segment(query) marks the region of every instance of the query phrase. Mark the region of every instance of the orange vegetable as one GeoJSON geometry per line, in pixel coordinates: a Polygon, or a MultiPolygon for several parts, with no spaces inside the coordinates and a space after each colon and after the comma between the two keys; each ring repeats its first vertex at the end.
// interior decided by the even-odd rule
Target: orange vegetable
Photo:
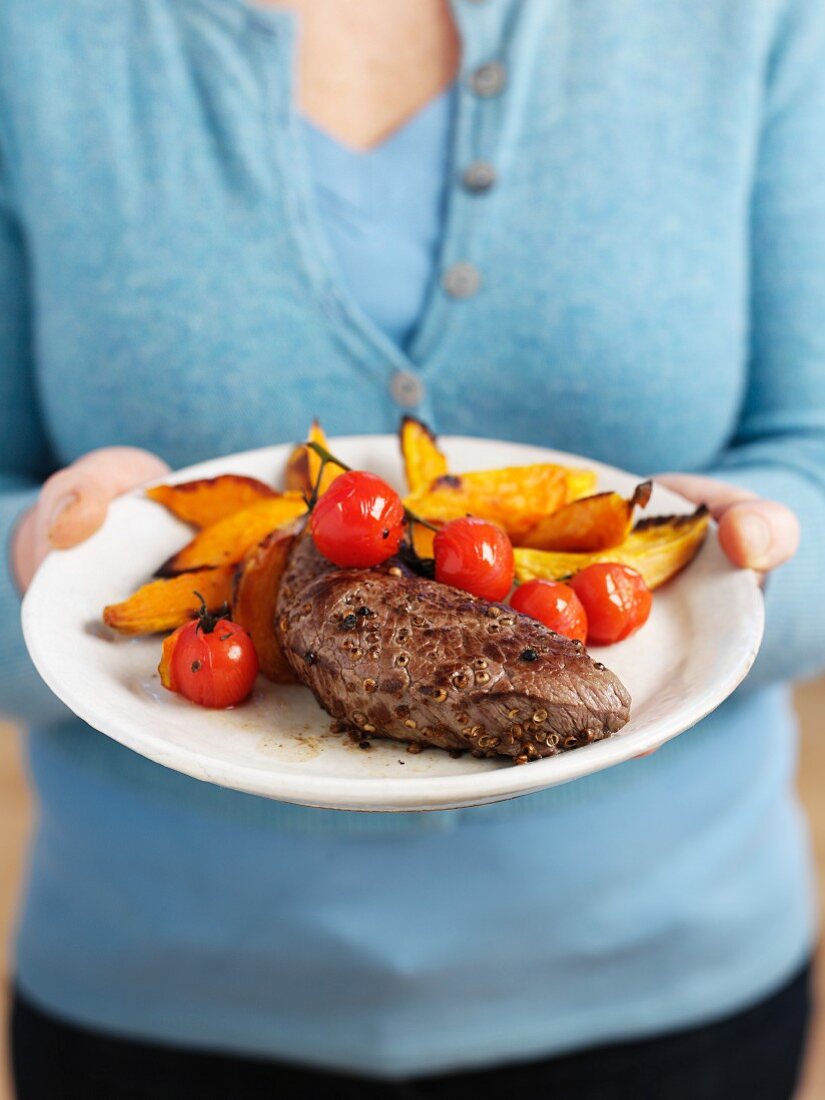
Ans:
{"type": "Polygon", "coordinates": [[[282,494],[262,501],[233,514],[202,530],[181,550],[165,562],[158,571],[158,576],[171,576],[197,568],[238,563],[247,552],[272,531],[306,513],[306,502],[296,494],[282,494]]]}
{"type": "Polygon", "coordinates": [[[503,526],[516,545],[520,542],[539,520],[571,501],[592,491],[596,481],[596,473],[548,464],[539,464],[440,477],[427,489],[409,496],[405,502],[414,513],[431,521],[446,521],[468,515],[490,520],[503,526]]]}
{"type": "Polygon", "coordinates": [[[230,599],[234,566],[228,565],[182,573],[174,578],[157,580],[144,585],[125,601],[104,607],[103,619],[106,624],[123,634],[138,635],[174,630],[195,616],[201,604],[195,592],[201,593],[209,610],[216,613],[230,599]]]}
{"type": "Polygon", "coordinates": [[[298,531],[294,524],[286,528],[272,532],[247,555],[240,568],[236,581],[232,604],[232,619],[246,629],[252,638],[259,662],[260,670],[270,680],[280,683],[294,682],[295,678],[278,642],[274,627],[275,610],[280,580],[286,568],[298,531]]]}
{"type": "Polygon", "coordinates": [[[635,507],[646,507],[652,491],[652,483],[648,481],[638,486],[629,500],[614,492],[605,492],[573,501],[540,521],[527,533],[522,542],[524,547],[569,552],[595,552],[621,544],[630,533],[635,507]]]}
{"type": "Polygon", "coordinates": [[[199,479],[174,485],[165,484],[152,487],[145,492],[149,498],[162,504],[177,517],[199,527],[209,526],[230,515],[247,507],[260,500],[275,496],[275,490],[255,478],[229,474],[209,479],[199,479]]]}
{"type": "Polygon", "coordinates": [[[689,563],[699,551],[706,535],[709,523],[708,509],[702,504],[693,514],[683,515],[659,516],[640,521],[620,545],[606,550],[593,553],[573,553],[521,548],[514,550],[516,579],[521,582],[536,578],[551,580],[566,580],[591,564],[599,562],[615,562],[629,566],[638,571],[649,589],[660,587],[689,563]]]}
{"type": "Polygon", "coordinates": [[[405,467],[406,480],[411,493],[416,493],[429,487],[431,483],[448,472],[447,459],[438,447],[435,435],[423,422],[410,416],[405,416],[401,422],[400,433],[400,444],[405,467]]]}
{"type": "Polygon", "coordinates": [[[420,524],[413,524],[413,538],[414,550],[418,557],[426,559],[434,557],[434,540],[436,532],[420,524]]]}
{"type": "MultiPolygon", "coordinates": [[[[321,458],[304,444],[298,444],[288,459],[285,476],[287,489],[310,497],[315,488],[321,468],[321,458]]],[[[344,470],[335,463],[329,463],[325,466],[319,489],[320,496],[344,470]]],[[[307,438],[309,442],[315,442],[328,450],[327,438],[318,420],[313,420],[307,438]]]]}

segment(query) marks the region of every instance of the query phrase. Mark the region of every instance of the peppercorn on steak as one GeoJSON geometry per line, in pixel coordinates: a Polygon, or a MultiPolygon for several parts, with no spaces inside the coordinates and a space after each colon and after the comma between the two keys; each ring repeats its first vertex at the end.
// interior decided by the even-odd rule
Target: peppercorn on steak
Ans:
{"type": "Polygon", "coordinates": [[[493,603],[416,574],[395,558],[373,568],[338,568],[320,554],[309,534],[297,538],[279,589],[273,626],[280,646],[297,679],[309,687],[320,704],[344,727],[364,738],[382,737],[452,750],[469,750],[482,757],[507,756],[519,763],[554,755],[609,736],[628,723],[630,703],[628,691],[612,672],[588,656],[582,644],[561,636],[504,604],[493,603]]]}

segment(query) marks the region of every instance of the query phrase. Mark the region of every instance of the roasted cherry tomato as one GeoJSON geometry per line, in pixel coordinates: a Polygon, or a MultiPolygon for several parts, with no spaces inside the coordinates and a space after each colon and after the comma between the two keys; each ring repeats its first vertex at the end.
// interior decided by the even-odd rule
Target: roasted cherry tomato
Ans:
{"type": "Polygon", "coordinates": [[[220,709],[237,705],[250,694],[258,672],[258,660],[251,638],[245,629],[227,618],[210,614],[203,604],[197,619],[182,626],[164,640],[159,672],[163,686],[202,706],[220,709]]]}
{"type": "Polygon", "coordinates": [[[397,493],[380,478],[368,472],[350,471],[339,475],[317,502],[311,514],[310,527],[316,545],[321,554],[340,567],[366,568],[379,564],[397,553],[404,534],[405,514],[403,503],[397,493]]]}
{"type": "Polygon", "coordinates": [[[508,537],[500,528],[491,522],[470,517],[451,520],[435,536],[433,546],[436,581],[465,590],[479,597],[493,601],[503,600],[512,586],[514,575],[514,559],[512,546],[508,537]]]}
{"type": "Polygon", "coordinates": [[[588,619],[583,606],[575,592],[567,584],[540,579],[535,579],[522,584],[517,587],[510,601],[512,607],[519,612],[539,621],[556,633],[582,642],[586,641],[588,629],[588,619]]]}
{"type": "Polygon", "coordinates": [[[569,582],[585,609],[588,625],[587,643],[597,645],[607,645],[623,640],[644,624],[649,616],[652,604],[652,595],[640,574],[630,567],[616,563],[597,563],[587,567],[572,578],[569,582]]]}

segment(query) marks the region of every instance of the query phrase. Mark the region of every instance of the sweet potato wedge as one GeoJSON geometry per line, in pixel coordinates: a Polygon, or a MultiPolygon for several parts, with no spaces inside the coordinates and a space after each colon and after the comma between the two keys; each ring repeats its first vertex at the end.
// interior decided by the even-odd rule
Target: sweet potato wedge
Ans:
{"type": "Polygon", "coordinates": [[[573,501],[540,521],[527,533],[522,543],[524,547],[564,552],[594,552],[620,545],[631,532],[635,507],[646,507],[652,491],[652,482],[647,481],[637,486],[629,500],[614,492],[604,492],[573,501]]]}
{"type": "Polygon", "coordinates": [[[232,619],[247,629],[252,638],[262,674],[276,683],[296,682],[277,639],[274,627],[275,608],[280,580],[286,567],[299,528],[296,523],[289,526],[272,532],[245,556],[236,576],[232,601],[232,619]]]}
{"type": "MultiPolygon", "coordinates": [[[[295,491],[309,498],[315,488],[321,467],[321,458],[304,444],[298,444],[292,452],[286,466],[285,479],[287,490],[295,491]]],[[[325,466],[319,489],[320,496],[343,471],[341,467],[333,463],[329,463],[325,466]]],[[[323,429],[317,420],[313,420],[307,438],[308,442],[314,442],[328,449],[328,441],[323,429]]]]}
{"type": "Polygon", "coordinates": [[[433,543],[434,545],[435,532],[430,529],[419,524],[413,524],[413,544],[415,552],[418,557],[426,559],[434,556],[433,543]]]}
{"type": "Polygon", "coordinates": [[[516,578],[521,582],[536,578],[560,580],[575,574],[592,563],[609,561],[625,564],[637,570],[651,589],[658,588],[688,564],[698,552],[706,535],[709,522],[709,512],[703,504],[693,514],[655,517],[640,521],[620,546],[593,553],[566,553],[518,547],[514,552],[516,578]]]}
{"type": "Polygon", "coordinates": [[[497,522],[505,528],[513,541],[518,544],[539,521],[567,503],[591,492],[596,482],[595,472],[547,464],[540,464],[442,476],[421,492],[411,494],[404,502],[415,514],[432,521],[445,521],[469,514],[497,522]]]}
{"type": "Polygon", "coordinates": [[[428,488],[432,482],[448,473],[447,457],[439,450],[435,435],[422,421],[410,416],[405,416],[402,420],[400,428],[400,443],[408,488],[411,493],[416,493],[428,488]]]}
{"type": "Polygon", "coordinates": [[[152,487],[145,492],[149,498],[162,504],[178,518],[201,528],[212,525],[220,520],[261,500],[275,496],[275,490],[255,478],[228,474],[208,479],[199,479],[174,485],[165,484],[152,487]]]}
{"type": "Polygon", "coordinates": [[[210,611],[216,611],[231,599],[234,566],[226,565],[216,568],[209,568],[183,573],[173,578],[156,580],[141,587],[125,601],[104,607],[103,619],[106,624],[123,634],[136,635],[175,630],[195,615],[200,605],[196,591],[202,595],[210,611]]]}
{"type": "Polygon", "coordinates": [[[285,493],[258,502],[247,508],[233,514],[202,530],[180,551],[167,560],[158,570],[157,575],[163,577],[173,576],[193,569],[237,563],[271,531],[288,523],[306,512],[306,502],[296,493],[285,493]]]}

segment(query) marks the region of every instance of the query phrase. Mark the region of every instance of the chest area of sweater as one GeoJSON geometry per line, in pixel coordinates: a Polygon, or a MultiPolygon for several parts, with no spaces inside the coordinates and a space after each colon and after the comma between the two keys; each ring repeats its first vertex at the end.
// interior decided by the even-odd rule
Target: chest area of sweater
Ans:
{"type": "MultiPolygon", "coordinates": [[[[420,378],[421,408],[442,429],[550,442],[645,470],[664,462],[701,463],[725,442],[738,410],[746,348],[751,86],[719,80],[721,60],[698,62],[684,45],[666,41],[674,65],[643,43],[630,47],[596,34],[587,40],[573,26],[559,41],[545,23],[513,31],[493,96],[462,77],[444,241],[431,295],[407,364],[420,378]],[[468,187],[466,169],[480,163],[493,167],[494,184],[484,189],[468,187]],[[458,294],[449,277],[458,264],[472,271],[471,292],[458,294]],[[693,85],[680,99],[675,63],[690,69],[693,85]]],[[[156,434],[174,462],[301,433],[305,419],[318,412],[340,431],[387,429],[402,411],[391,384],[400,365],[351,308],[322,249],[301,136],[291,111],[285,51],[251,29],[245,38],[200,28],[199,37],[130,57],[129,84],[106,99],[76,77],[62,106],[40,104],[20,174],[30,173],[26,220],[34,271],[41,384],[61,446],[72,451],[83,422],[67,416],[67,406],[97,406],[96,431],[107,438],[125,431],[156,434]],[[47,152],[60,171],[44,178],[35,168],[47,152]],[[180,423],[190,424],[189,443],[180,444],[180,423]]],[[[107,76],[116,85],[128,74],[114,64],[107,76]]]]}

